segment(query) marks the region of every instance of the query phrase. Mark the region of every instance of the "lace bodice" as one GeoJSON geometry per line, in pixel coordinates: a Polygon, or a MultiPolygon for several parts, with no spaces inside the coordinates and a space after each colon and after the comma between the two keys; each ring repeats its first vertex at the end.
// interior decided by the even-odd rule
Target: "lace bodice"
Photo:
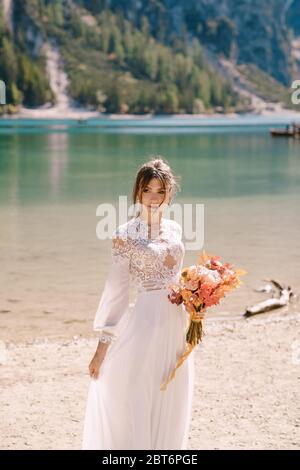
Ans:
{"type": "Polygon", "coordinates": [[[147,223],[142,219],[138,217],[119,227],[113,235],[114,242],[112,252],[113,257],[118,258],[128,259],[129,263],[129,271],[138,291],[166,288],[170,283],[175,282],[178,278],[178,274],[181,268],[184,251],[184,246],[181,240],[181,226],[174,221],[162,218],[161,223],[161,232],[159,236],[155,238],[149,238],[147,223]]]}
{"type": "Polygon", "coordinates": [[[185,250],[182,240],[182,230],[180,225],[175,221],[168,219],[162,218],[160,224],[160,233],[156,236],[148,236],[148,223],[140,217],[135,217],[120,226],[113,232],[111,249],[112,261],[111,268],[99,303],[94,322],[94,330],[100,332],[101,341],[111,341],[116,338],[119,322],[129,306],[129,289],[131,281],[138,292],[166,288],[171,284],[178,281],[182,267],[185,250]]]}

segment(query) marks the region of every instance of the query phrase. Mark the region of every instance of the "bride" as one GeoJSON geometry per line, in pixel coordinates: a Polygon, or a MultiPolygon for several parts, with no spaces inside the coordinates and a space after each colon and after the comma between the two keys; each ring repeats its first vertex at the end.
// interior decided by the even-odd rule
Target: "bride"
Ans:
{"type": "Polygon", "coordinates": [[[178,281],[182,266],[185,249],[181,239],[182,229],[176,221],[162,217],[162,209],[171,202],[178,187],[177,179],[165,160],[157,157],[142,165],[137,173],[133,191],[133,202],[141,208],[137,215],[117,228],[112,237],[111,253],[112,257],[111,266],[94,320],[93,329],[99,333],[99,342],[95,353],[89,365],[90,380],[84,422],[82,449],[111,450],[133,449],[156,450],[186,449],[191,417],[194,382],[194,351],[177,371],[176,375],[163,392],[159,386],[164,382],[185,349],[185,337],[188,319],[183,307],[171,303],[168,299],[168,285],[178,281]],[[134,307],[129,307],[129,287],[133,281],[138,294],[134,307]]]}

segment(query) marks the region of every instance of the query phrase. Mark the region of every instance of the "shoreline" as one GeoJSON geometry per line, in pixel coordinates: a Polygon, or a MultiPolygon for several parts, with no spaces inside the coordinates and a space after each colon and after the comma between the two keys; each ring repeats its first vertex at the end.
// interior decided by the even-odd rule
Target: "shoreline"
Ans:
{"type": "Polygon", "coordinates": [[[203,119],[229,118],[234,119],[247,117],[251,117],[290,118],[300,119],[300,105],[299,111],[291,110],[275,104],[271,109],[265,108],[259,108],[243,112],[234,112],[224,113],[220,112],[193,114],[156,114],[152,113],[142,114],[133,114],[103,113],[82,108],[41,107],[34,109],[26,108],[22,107],[18,113],[14,114],[6,114],[0,115],[0,120],[20,120],[24,119],[43,120],[78,120],[101,119],[110,121],[117,120],[133,120],[140,121],[157,118],[174,119],[188,119],[192,120],[203,119]]]}

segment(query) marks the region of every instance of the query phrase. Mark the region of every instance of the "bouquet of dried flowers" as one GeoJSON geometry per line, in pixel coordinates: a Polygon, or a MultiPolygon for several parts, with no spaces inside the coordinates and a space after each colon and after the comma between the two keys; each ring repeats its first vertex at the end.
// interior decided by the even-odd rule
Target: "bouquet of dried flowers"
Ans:
{"type": "Polygon", "coordinates": [[[218,304],[228,291],[238,287],[242,283],[238,277],[246,273],[246,271],[239,269],[234,269],[231,264],[221,262],[220,257],[206,254],[204,250],[199,258],[198,264],[189,266],[183,269],[179,280],[179,284],[171,284],[168,296],[169,301],[178,305],[184,304],[184,311],[188,313],[190,317],[189,326],[186,335],[186,350],[179,359],[175,367],[165,382],[159,389],[166,390],[168,383],[173,379],[178,368],[188,356],[196,345],[202,340],[203,332],[203,327],[202,322],[207,308],[218,304]]]}

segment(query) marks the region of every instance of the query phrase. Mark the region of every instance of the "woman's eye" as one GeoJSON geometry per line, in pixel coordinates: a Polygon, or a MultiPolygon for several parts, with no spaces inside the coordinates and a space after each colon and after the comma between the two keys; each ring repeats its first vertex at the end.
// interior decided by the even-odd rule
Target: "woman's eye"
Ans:
{"type": "MultiPolygon", "coordinates": [[[[165,194],[165,190],[161,190],[160,192],[159,190],[159,194],[165,194]]],[[[144,189],[143,192],[148,192],[148,189],[144,189]]]]}

